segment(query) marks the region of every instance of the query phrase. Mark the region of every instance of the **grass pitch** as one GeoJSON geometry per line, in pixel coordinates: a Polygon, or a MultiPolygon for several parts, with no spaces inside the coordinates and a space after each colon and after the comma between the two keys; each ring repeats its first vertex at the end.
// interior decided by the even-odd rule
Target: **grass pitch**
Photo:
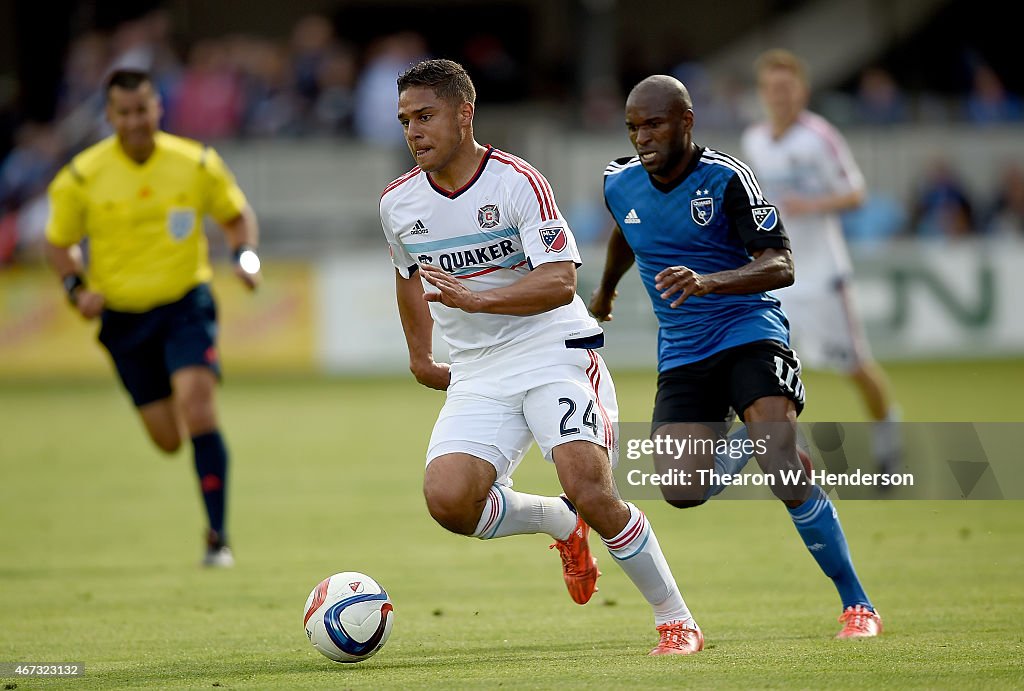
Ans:
{"type": "MultiPolygon", "coordinates": [[[[113,381],[81,384],[28,383],[0,385],[0,662],[85,662],[86,676],[75,679],[0,679],[5,688],[494,688],[1020,688],[1024,683],[1024,585],[1024,534],[1021,502],[837,502],[862,581],[885,619],[886,633],[875,641],[835,642],[839,599],[800,542],[783,508],[773,501],[718,501],[683,513],[658,502],[642,502],[708,644],[703,654],[681,659],[646,658],[656,639],[648,606],[596,540],[591,540],[602,567],[601,590],[585,608],[571,603],[561,581],[559,559],[544,535],[483,542],[447,534],[426,515],[420,491],[424,447],[443,396],[418,387],[411,379],[235,381],[230,374],[220,394],[224,427],[232,454],[229,525],[239,565],[225,572],[200,569],[202,513],[188,449],[166,459],[150,446],[126,399],[113,381]],[[376,657],[356,665],[334,664],[309,647],[300,625],[305,597],[323,577],[344,570],[364,571],[384,584],[396,606],[392,639],[376,657]]],[[[1020,421],[1021,362],[893,365],[887,368],[908,421],[1020,421]]],[[[836,377],[808,375],[808,419],[863,420],[853,389],[836,377]]],[[[623,420],[647,419],[655,389],[653,373],[616,373],[623,420]]],[[[539,493],[557,493],[554,471],[534,450],[516,475],[516,488],[539,493]]]]}

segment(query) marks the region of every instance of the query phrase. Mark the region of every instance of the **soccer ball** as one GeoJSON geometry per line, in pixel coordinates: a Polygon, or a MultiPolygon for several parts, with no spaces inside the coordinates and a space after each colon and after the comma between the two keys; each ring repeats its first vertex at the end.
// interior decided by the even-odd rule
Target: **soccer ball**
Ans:
{"type": "Polygon", "coordinates": [[[372,656],[380,650],[389,638],[393,622],[393,606],[387,593],[374,579],[360,572],[342,572],[333,575],[319,583],[310,594],[305,604],[304,625],[306,634],[313,647],[329,659],[339,662],[359,662],[372,656]]]}

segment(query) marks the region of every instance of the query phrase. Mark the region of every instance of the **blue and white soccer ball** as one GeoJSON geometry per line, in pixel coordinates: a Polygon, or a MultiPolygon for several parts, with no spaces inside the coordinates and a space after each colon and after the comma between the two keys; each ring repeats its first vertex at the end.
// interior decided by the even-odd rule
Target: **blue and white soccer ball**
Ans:
{"type": "Polygon", "coordinates": [[[339,662],[359,662],[372,656],[380,650],[389,638],[393,622],[393,606],[389,597],[382,587],[371,577],[359,572],[341,572],[331,576],[317,585],[307,599],[304,612],[304,625],[306,634],[313,647],[329,659],[339,662]]]}

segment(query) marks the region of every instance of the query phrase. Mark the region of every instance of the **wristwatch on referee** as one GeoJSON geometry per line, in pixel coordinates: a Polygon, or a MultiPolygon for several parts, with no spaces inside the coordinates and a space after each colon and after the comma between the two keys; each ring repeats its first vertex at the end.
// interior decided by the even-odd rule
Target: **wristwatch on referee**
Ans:
{"type": "Polygon", "coordinates": [[[234,251],[234,261],[245,273],[251,275],[256,274],[260,271],[261,263],[258,255],[254,247],[250,245],[244,244],[237,247],[234,251]]]}
{"type": "Polygon", "coordinates": [[[62,283],[69,301],[72,305],[77,306],[78,292],[85,288],[85,282],[82,276],[78,273],[72,273],[62,277],[62,283]]]}

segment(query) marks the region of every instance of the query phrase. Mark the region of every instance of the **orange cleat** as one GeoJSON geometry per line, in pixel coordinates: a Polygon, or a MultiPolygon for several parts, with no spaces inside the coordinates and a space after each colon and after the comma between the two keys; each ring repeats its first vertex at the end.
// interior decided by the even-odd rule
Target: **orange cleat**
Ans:
{"type": "Polygon", "coordinates": [[[671,622],[657,626],[656,628],[660,635],[659,643],[649,654],[650,656],[671,655],[688,655],[701,651],[704,646],[704,638],[701,630],[694,620],[690,618],[688,622],[671,622]],[[692,624],[692,628],[686,627],[687,623],[692,624]]]}
{"type": "Polygon", "coordinates": [[[882,632],[882,620],[879,614],[861,605],[846,607],[838,620],[844,624],[842,630],[836,635],[836,639],[850,639],[874,637],[882,632]]]}
{"type": "Polygon", "coordinates": [[[562,561],[563,577],[570,595],[576,603],[582,605],[587,603],[598,589],[596,585],[597,578],[601,575],[597,567],[597,559],[591,555],[588,539],[590,527],[578,516],[576,526],[565,541],[557,540],[548,549],[553,549],[557,547],[562,561]]]}

